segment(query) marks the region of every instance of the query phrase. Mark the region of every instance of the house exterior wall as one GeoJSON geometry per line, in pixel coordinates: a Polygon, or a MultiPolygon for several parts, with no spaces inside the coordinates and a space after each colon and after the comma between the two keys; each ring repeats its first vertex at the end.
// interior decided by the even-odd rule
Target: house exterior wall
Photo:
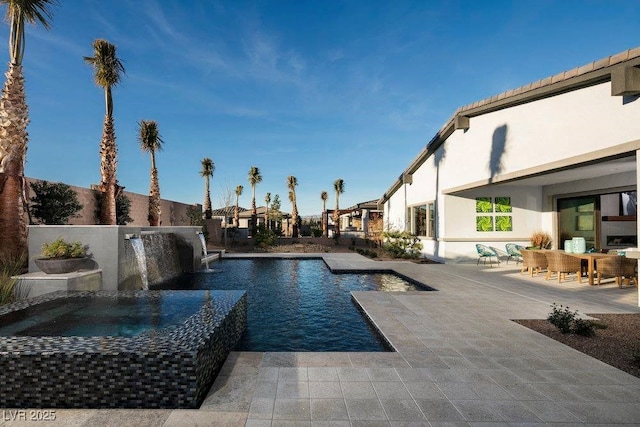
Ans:
{"type": "Polygon", "coordinates": [[[412,174],[412,184],[399,184],[392,194],[384,196],[385,229],[406,229],[405,219],[407,207],[434,201],[436,205],[436,237],[422,238],[424,255],[449,262],[476,261],[475,243],[483,243],[503,250],[506,241],[527,245],[531,233],[538,230],[555,231],[555,200],[560,196],[624,186],[636,186],[635,172],[576,182],[555,185],[527,186],[502,180],[506,176],[523,177],[535,172],[597,159],[597,153],[623,149],[631,153],[640,147],[640,98],[611,96],[611,82],[603,82],[470,117],[468,129],[456,129],[444,141],[412,174]],[[510,197],[512,207],[512,231],[476,231],[476,197],[510,197]]]}

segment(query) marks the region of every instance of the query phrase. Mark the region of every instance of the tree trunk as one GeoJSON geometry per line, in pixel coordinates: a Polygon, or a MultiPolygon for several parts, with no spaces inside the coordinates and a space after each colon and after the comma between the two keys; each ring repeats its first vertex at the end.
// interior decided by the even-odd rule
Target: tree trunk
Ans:
{"type": "Polygon", "coordinates": [[[101,160],[101,182],[99,188],[102,193],[100,217],[100,223],[106,225],[117,225],[116,212],[116,194],[118,187],[116,175],[117,165],[117,150],[113,120],[112,116],[106,115],[104,120],[103,133],[100,150],[101,160]]]}
{"type": "Polygon", "coordinates": [[[205,199],[204,204],[205,218],[207,219],[211,219],[212,217],[212,211],[210,195],[210,187],[209,176],[206,177],[205,186],[205,199]]]}
{"type": "Polygon", "coordinates": [[[160,224],[161,213],[160,198],[160,191],[158,179],[158,173],[155,167],[151,171],[151,181],[149,197],[148,214],[148,219],[150,226],[159,226],[160,224]]]}
{"type": "Polygon", "coordinates": [[[27,126],[29,122],[24,85],[24,76],[20,65],[9,64],[9,69],[5,74],[6,78],[0,101],[0,112],[2,116],[0,123],[0,248],[11,253],[27,253],[27,224],[24,213],[24,188],[25,184],[24,175],[24,166],[28,139],[27,126]]]}

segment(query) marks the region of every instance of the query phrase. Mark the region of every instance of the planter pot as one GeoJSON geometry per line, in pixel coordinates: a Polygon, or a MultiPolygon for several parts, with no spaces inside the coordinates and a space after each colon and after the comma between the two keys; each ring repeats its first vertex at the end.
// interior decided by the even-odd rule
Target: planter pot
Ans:
{"type": "Polygon", "coordinates": [[[49,274],[62,274],[77,271],[81,269],[86,268],[88,257],[82,257],[78,258],[68,258],[64,259],[58,258],[38,258],[34,259],[35,263],[42,272],[49,274]]]}

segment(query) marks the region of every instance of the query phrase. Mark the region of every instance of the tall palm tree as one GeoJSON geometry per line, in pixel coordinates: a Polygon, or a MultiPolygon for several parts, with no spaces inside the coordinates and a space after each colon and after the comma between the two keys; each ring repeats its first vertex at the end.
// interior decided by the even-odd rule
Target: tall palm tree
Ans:
{"type": "Polygon", "coordinates": [[[235,227],[239,227],[239,198],[243,191],[243,187],[242,185],[238,185],[235,190],[236,197],[236,201],[234,213],[234,223],[235,227]]]}
{"type": "Polygon", "coordinates": [[[255,200],[255,189],[256,185],[262,181],[262,177],[259,170],[257,166],[251,166],[250,170],[248,174],[248,180],[251,186],[252,190],[252,204],[251,217],[252,225],[251,223],[252,236],[255,235],[257,223],[257,212],[255,200]]]}
{"type": "Polygon", "coordinates": [[[323,237],[327,237],[327,228],[326,207],[326,202],[328,199],[328,194],[326,191],[322,191],[321,194],[321,199],[323,203],[322,214],[322,222],[321,220],[322,228],[322,235],[323,237]]]}
{"type": "Polygon", "coordinates": [[[138,123],[139,127],[139,134],[138,138],[142,151],[150,153],[151,161],[149,201],[148,204],[148,219],[150,226],[159,226],[161,217],[160,194],[160,190],[158,176],[158,172],[156,167],[155,152],[162,150],[163,140],[159,133],[157,123],[152,120],[142,120],[138,123]]]}
{"type": "Polygon", "coordinates": [[[267,192],[265,196],[265,208],[266,206],[265,215],[265,224],[267,229],[269,229],[269,204],[271,201],[271,193],[269,192],[267,192]]]}
{"type": "Polygon", "coordinates": [[[93,44],[94,53],[93,57],[84,57],[84,60],[94,68],[94,82],[105,90],[105,102],[106,112],[103,125],[103,131],[100,148],[101,165],[100,163],[101,181],[98,187],[101,193],[100,224],[116,225],[116,199],[120,189],[116,176],[117,166],[117,149],[113,118],[113,110],[112,87],[116,87],[125,71],[124,66],[116,54],[116,46],[103,39],[96,39],[93,44]]]}
{"type": "Polygon", "coordinates": [[[9,60],[8,69],[0,101],[0,168],[0,240],[0,247],[15,254],[27,253],[27,225],[24,214],[26,184],[24,176],[24,170],[28,140],[27,126],[29,122],[28,106],[26,102],[25,83],[22,65],[25,48],[25,24],[40,24],[46,29],[50,28],[49,22],[53,17],[48,7],[58,3],[54,0],[0,0],[0,3],[7,5],[6,18],[10,23],[9,46],[9,60]]]}
{"type": "Polygon", "coordinates": [[[206,219],[210,219],[212,216],[212,211],[210,193],[210,179],[213,175],[215,170],[215,164],[210,158],[206,157],[201,160],[201,166],[200,175],[205,178],[205,191],[204,210],[206,219]]]}
{"type": "Polygon", "coordinates": [[[296,176],[289,176],[286,178],[287,184],[289,191],[289,199],[292,204],[292,218],[293,228],[292,237],[298,237],[298,217],[297,202],[296,197],[295,188],[298,184],[296,176]]]}
{"type": "Polygon", "coordinates": [[[333,214],[333,217],[335,230],[334,234],[337,239],[340,235],[340,228],[339,221],[340,217],[339,206],[339,200],[340,194],[344,193],[345,189],[344,188],[344,183],[343,179],[337,179],[334,183],[334,187],[336,195],[336,208],[333,214]]]}

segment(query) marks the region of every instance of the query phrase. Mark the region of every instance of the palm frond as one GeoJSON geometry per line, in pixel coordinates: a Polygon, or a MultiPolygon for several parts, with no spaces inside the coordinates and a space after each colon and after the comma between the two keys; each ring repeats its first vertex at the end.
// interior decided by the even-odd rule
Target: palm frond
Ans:
{"type": "Polygon", "coordinates": [[[144,152],[153,152],[162,150],[162,145],[164,142],[162,138],[159,133],[158,129],[157,122],[150,120],[142,120],[138,123],[139,129],[138,141],[140,142],[141,148],[144,152]]]}

